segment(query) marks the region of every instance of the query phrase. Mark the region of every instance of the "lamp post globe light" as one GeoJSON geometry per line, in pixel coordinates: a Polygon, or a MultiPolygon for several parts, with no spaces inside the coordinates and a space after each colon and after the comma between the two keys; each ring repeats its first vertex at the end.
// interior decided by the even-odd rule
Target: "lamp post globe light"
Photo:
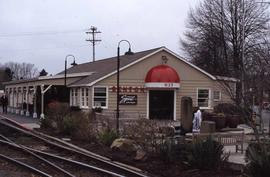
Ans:
{"type": "Polygon", "coordinates": [[[133,52],[131,50],[131,46],[129,41],[127,40],[121,40],[118,42],[117,53],[117,102],[116,106],[117,104],[116,113],[116,127],[117,135],[119,135],[119,104],[120,100],[119,95],[120,91],[119,93],[120,88],[119,90],[119,86],[120,70],[119,72],[120,68],[120,45],[123,41],[124,42],[128,43],[129,47],[129,50],[124,54],[127,55],[133,55],[133,52]]]}
{"type": "Polygon", "coordinates": [[[68,57],[72,57],[73,59],[73,63],[70,65],[74,66],[78,64],[75,62],[75,56],[70,54],[68,54],[65,58],[65,64],[64,77],[64,86],[66,86],[66,82],[67,68],[67,61],[68,57]]]}

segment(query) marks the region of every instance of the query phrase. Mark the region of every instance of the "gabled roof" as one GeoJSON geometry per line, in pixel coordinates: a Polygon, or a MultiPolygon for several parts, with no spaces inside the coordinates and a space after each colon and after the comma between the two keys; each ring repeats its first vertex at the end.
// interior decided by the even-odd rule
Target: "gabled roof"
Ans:
{"type": "MultiPolygon", "coordinates": [[[[67,72],[69,74],[73,73],[86,72],[92,72],[92,74],[86,77],[85,77],[78,81],[69,85],[70,87],[79,86],[84,86],[88,85],[90,86],[99,81],[103,79],[104,76],[110,77],[107,75],[111,75],[111,74],[116,72],[117,68],[117,57],[113,57],[111,58],[104,59],[102,60],[98,60],[94,62],[90,62],[74,66],[68,69],[67,72]]],[[[140,59],[147,57],[151,54],[155,53],[161,49],[163,48],[161,47],[153,49],[152,49],[140,52],[137,52],[132,55],[121,55],[120,58],[120,67],[121,69],[135,62],[140,59]]],[[[58,74],[61,74],[65,71],[62,72],[58,74]]]]}
{"type": "MultiPolygon", "coordinates": [[[[114,57],[106,59],[100,60],[93,62],[86,63],[75,66],[71,68],[67,71],[68,74],[73,73],[86,72],[93,72],[92,74],[77,81],[69,85],[70,87],[83,86],[91,86],[100,81],[114,74],[116,74],[117,70],[117,57],[114,57]]],[[[171,54],[177,58],[190,66],[195,69],[204,74],[213,80],[216,80],[216,77],[210,74],[196,66],[187,61],[178,55],[171,51],[165,47],[160,47],[158,48],[157,48],[145,51],[134,53],[134,55],[124,55],[120,56],[120,71],[121,71],[147,58],[163,50],[171,54]]],[[[58,74],[61,74],[65,71],[62,72],[58,74]]]]}
{"type": "MultiPolygon", "coordinates": [[[[100,81],[117,73],[117,57],[113,57],[105,59],[98,60],[94,62],[89,62],[77,65],[67,69],[67,77],[76,77],[79,79],[67,86],[71,87],[84,86],[91,86],[100,81]]],[[[217,80],[217,78],[189,62],[175,53],[171,51],[165,47],[161,47],[143,51],[134,53],[133,55],[120,55],[120,71],[124,70],[132,66],[141,61],[142,61],[155,54],[162,51],[165,51],[169,53],[196,70],[207,76],[213,80],[217,80]]],[[[6,82],[5,85],[21,83],[28,82],[32,82],[40,80],[46,80],[64,78],[64,70],[54,76],[50,76],[35,78],[34,79],[22,80],[6,82]]]]}

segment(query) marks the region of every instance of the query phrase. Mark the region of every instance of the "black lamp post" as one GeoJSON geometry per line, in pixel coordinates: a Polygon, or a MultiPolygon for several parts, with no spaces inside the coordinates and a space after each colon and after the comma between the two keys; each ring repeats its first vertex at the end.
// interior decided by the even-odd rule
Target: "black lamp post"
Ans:
{"type": "Polygon", "coordinates": [[[75,57],[72,55],[70,54],[66,56],[65,59],[65,69],[64,80],[64,84],[66,87],[66,82],[67,68],[67,61],[68,57],[73,57],[73,63],[70,65],[74,66],[78,64],[75,62],[75,57]]]}
{"type": "Polygon", "coordinates": [[[134,53],[131,50],[131,46],[129,41],[127,40],[122,40],[118,42],[117,53],[117,101],[116,116],[116,125],[117,135],[119,135],[119,104],[120,100],[119,95],[119,75],[120,73],[119,74],[120,64],[120,46],[121,42],[127,42],[129,46],[129,50],[124,54],[127,55],[131,55],[134,53]]]}

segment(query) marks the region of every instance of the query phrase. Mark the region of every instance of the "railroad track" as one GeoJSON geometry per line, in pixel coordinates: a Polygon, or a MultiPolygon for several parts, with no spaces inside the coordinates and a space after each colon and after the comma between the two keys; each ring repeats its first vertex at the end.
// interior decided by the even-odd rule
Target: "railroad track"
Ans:
{"type": "Polygon", "coordinates": [[[132,176],[145,177],[149,175],[136,168],[117,162],[115,162],[107,158],[91,152],[69,143],[56,138],[36,131],[30,130],[0,115],[0,142],[1,146],[0,155],[0,159],[18,165],[39,176],[83,176],[132,176]]]}

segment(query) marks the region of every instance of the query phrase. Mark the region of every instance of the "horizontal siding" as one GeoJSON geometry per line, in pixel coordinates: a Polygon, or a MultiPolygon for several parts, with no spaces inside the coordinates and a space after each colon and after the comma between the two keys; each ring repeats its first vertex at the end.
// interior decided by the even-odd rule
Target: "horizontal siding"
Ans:
{"type": "MultiPolygon", "coordinates": [[[[180,88],[176,90],[176,117],[179,121],[181,113],[181,98],[185,96],[192,98],[193,102],[193,106],[197,106],[197,88],[207,88],[211,89],[211,94],[213,93],[214,85],[216,81],[214,81],[204,74],[195,69],[191,67],[185,63],[177,59],[173,56],[165,52],[161,52],[154,55],[145,60],[134,65],[120,72],[120,86],[144,86],[145,82],[144,81],[148,71],[155,66],[159,65],[163,62],[161,59],[165,54],[168,59],[167,65],[173,67],[177,72],[180,77],[180,88]]],[[[137,105],[120,105],[120,110],[127,112],[141,112],[146,114],[147,108],[147,93],[126,93],[129,94],[136,94],[138,99],[137,105]]],[[[95,84],[96,87],[98,85],[103,86],[116,86],[116,74],[115,74],[95,84]]],[[[113,112],[116,108],[116,93],[112,92],[109,92],[109,107],[108,111],[112,111],[113,112]]],[[[210,104],[213,106],[212,99],[210,104]]]]}

